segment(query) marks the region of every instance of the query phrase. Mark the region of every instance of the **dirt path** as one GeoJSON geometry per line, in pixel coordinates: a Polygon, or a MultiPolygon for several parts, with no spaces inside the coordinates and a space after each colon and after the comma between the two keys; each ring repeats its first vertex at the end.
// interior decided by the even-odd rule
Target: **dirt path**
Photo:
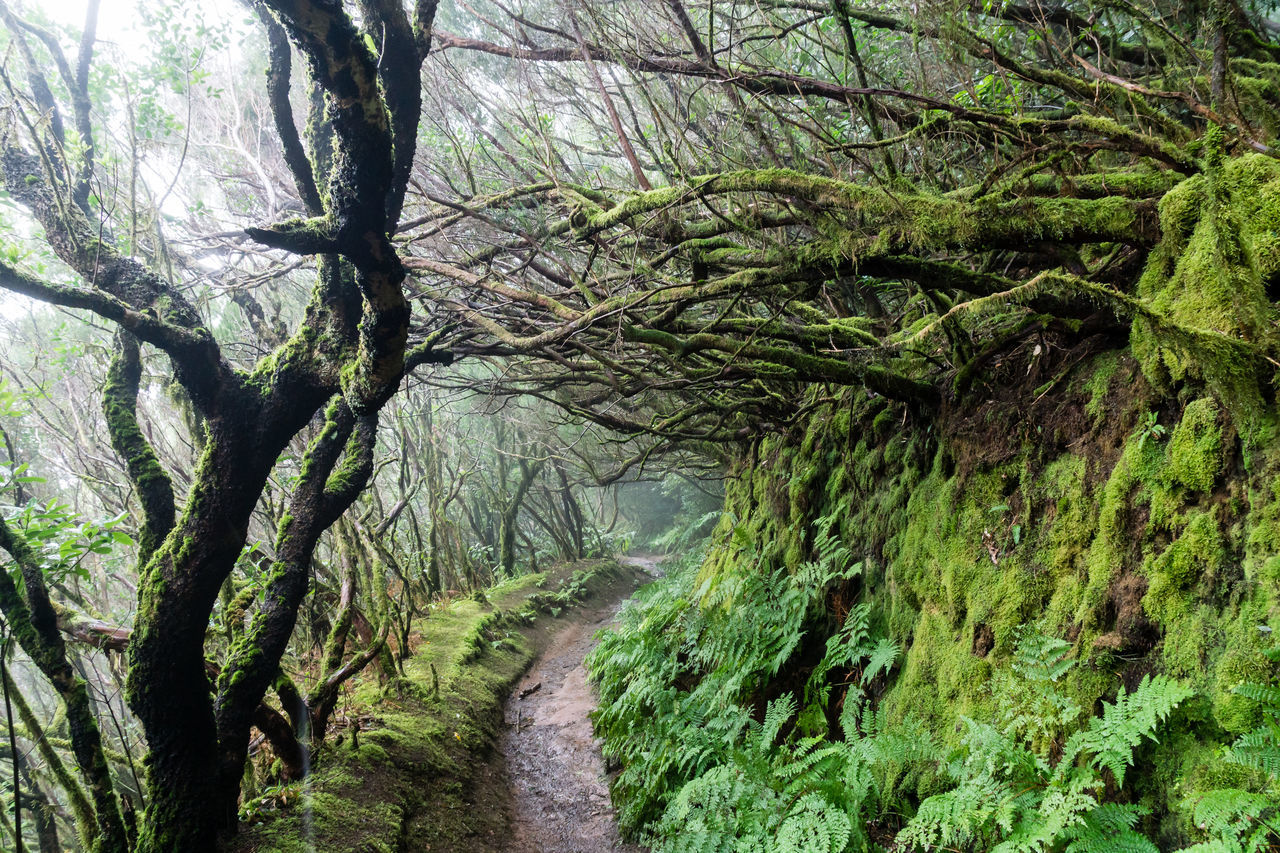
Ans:
{"type": "MultiPolygon", "coordinates": [[[[498,749],[506,769],[510,799],[511,837],[500,849],[504,853],[640,853],[644,848],[620,842],[606,783],[604,764],[587,715],[597,703],[587,679],[584,658],[595,644],[594,634],[615,617],[623,602],[609,601],[581,611],[581,616],[555,635],[546,651],[535,661],[506,704],[506,729],[498,749]]],[[[658,573],[653,559],[629,556],[624,561],[656,577],[658,573]]]]}

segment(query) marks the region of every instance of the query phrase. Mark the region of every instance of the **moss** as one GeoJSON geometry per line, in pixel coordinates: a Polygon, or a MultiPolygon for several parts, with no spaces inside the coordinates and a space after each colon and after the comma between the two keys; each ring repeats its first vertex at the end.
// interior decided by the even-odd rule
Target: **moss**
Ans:
{"type": "Polygon", "coordinates": [[[1121,363],[1119,353],[1109,352],[1096,359],[1083,384],[1084,391],[1090,396],[1084,407],[1093,422],[1097,423],[1109,414],[1104,407],[1105,400],[1121,363]]]}
{"type": "Polygon", "coordinates": [[[485,632],[525,609],[532,597],[556,593],[537,591],[543,585],[585,597],[604,587],[616,574],[612,561],[596,560],[509,579],[488,591],[485,604],[469,598],[433,606],[430,616],[418,623],[421,638],[405,669],[413,689],[384,688],[371,679],[356,681],[348,700],[354,716],[366,721],[355,750],[348,730],[334,732],[316,756],[317,771],[276,810],[262,811],[257,824],[245,827],[230,849],[244,853],[261,850],[330,853],[353,851],[393,851],[402,849],[402,840],[410,831],[425,850],[438,841],[443,849],[470,849],[470,839],[501,828],[501,813],[480,814],[466,804],[461,780],[476,774],[479,761],[493,746],[500,730],[502,703],[536,651],[527,636],[516,629],[498,645],[485,632]],[[414,819],[418,813],[431,816],[426,823],[414,819]],[[474,645],[479,652],[465,663],[474,645]],[[438,674],[439,690],[432,688],[438,674]]]}
{"type": "Polygon", "coordinates": [[[1222,639],[1220,617],[1216,609],[1205,604],[1192,603],[1186,599],[1174,599],[1178,611],[1164,624],[1165,634],[1161,644],[1160,663],[1165,673],[1189,682],[1199,690],[1208,690],[1211,682],[1211,672],[1208,667],[1216,650],[1221,647],[1222,639]]]}
{"type": "MultiPolygon", "coordinates": [[[[1275,343],[1275,312],[1266,290],[1266,283],[1280,268],[1280,241],[1274,228],[1280,221],[1280,163],[1257,154],[1223,159],[1217,157],[1206,175],[1190,178],[1166,194],[1160,205],[1163,239],[1150,256],[1137,292],[1156,313],[1184,327],[1218,334],[1229,340],[1275,343]]],[[[1156,332],[1151,323],[1135,323],[1131,344],[1148,378],[1159,388],[1186,379],[1202,378],[1214,384],[1219,395],[1242,414],[1254,415],[1262,408],[1251,366],[1239,362],[1239,352],[1223,347],[1208,349],[1206,339],[1176,341],[1156,332]]]]}
{"type": "Polygon", "coordinates": [[[961,715],[977,719],[990,718],[994,715],[993,696],[988,686],[992,668],[990,662],[971,653],[967,636],[958,636],[947,618],[936,611],[926,610],[921,613],[912,635],[912,644],[905,656],[900,673],[892,691],[886,695],[882,706],[892,724],[901,724],[910,717],[921,721],[951,743],[957,738],[956,724],[961,715]]]}
{"type": "Polygon", "coordinates": [[[1144,563],[1143,572],[1149,579],[1149,589],[1142,602],[1146,612],[1159,622],[1169,624],[1193,607],[1192,589],[1201,583],[1208,584],[1223,571],[1228,557],[1225,543],[1215,516],[1210,513],[1197,511],[1192,513],[1183,533],[1160,555],[1144,563]]]}
{"type": "Polygon", "coordinates": [[[1228,732],[1239,734],[1254,729],[1261,722],[1261,708],[1256,701],[1233,692],[1234,688],[1244,683],[1269,683],[1275,666],[1264,653],[1263,645],[1257,640],[1261,634],[1250,626],[1236,626],[1227,649],[1218,660],[1215,670],[1215,681],[1212,693],[1214,719],[1228,732]]]}
{"type": "Polygon", "coordinates": [[[1213,398],[1205,397],[1191,402],[1184,411],[1182,419],[1174,429],[1168,443],[1169,461],[1167,472],[1168,478],[1194,492],[1209,492],[1223,468],[1222,448],[1223,442],[1222,430],[1219,420],[1220,410],[1213,398]]]}
{"type": "Polygon", "coordinates": [[[1132,495],[1138,480],[1134,469],[1141,466],[1148,449],[1140,443],[1129,441],[1101,491],[1096,524],[1084,563],[1085,575],[1073,619],[1086,628],[1097,628],[1107,591],[1130,555],[1132,540],[1128,533],[1128,524],[1132,495]]]}

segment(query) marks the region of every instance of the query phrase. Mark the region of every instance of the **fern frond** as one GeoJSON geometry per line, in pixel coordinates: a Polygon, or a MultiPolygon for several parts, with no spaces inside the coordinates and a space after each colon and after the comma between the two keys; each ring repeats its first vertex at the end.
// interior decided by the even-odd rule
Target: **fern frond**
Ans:
{"type": "Polygon", "coordinates": [[[1008,795],[1006,788],[993,779],[969,779],[953,790],[927,798],[921,804],[915,815],[897,835],[895,841],[898,846],[905,849],[939,847],[966,848],[984,839],[992,828],[991,824],[998,804],[1008,795]]]}
{"type": "Polygon", "coordinates": [[[1280,778],[1280,733],[1275,726],[1264,725],[1239,737],[1232,745],[1225,755],[1226,760],[1232,763],[1255,768],[1262,771],[1271,777],[1280,778]]]}
{"type": "Polygon", "coordinates": [[[809,794],[798,800],[783,823],[774,844],[774,853],[841,853],[849,843],[853,828],[848,816],[817,794],[809,794]]]}
{"type": "Polygon", "coordinates": [[[1209,841],[1195,844],[1181,849],[1178,853],[1245,853],[1243,846],[1238,842],[1230,840],[1216,839],[1209,841]]]}
{"type": "Polygon", "coordinates": [[[1232,692],[1280,711],[1280,685],[1268,685],[1252,683],[1244,683],[1233,688],[1232,692]]]}
{"type": "Polygon", "coordinates": [[[900,654],[900,648],[888,638],[881,638],[871,652],[868,660],[863,669],[861,680],[864,685],[868,684],[882,671],[887,673],[892,667],[900,654]]]}
{"type": "Polygon", "coordinates": [[[1063,837],[1070,841],[1064,853],[1159,853],[1159,848],[1147,838],[1134,830],[1139,818],[1148,811],[1137,805],[1108,803],[1097,806],[1086,815],[1083,823],[1070,829],[1063,837]]]}
{"type": "Polygon", "coordinates": [[[1246,834],[1256,831],[1259,827],[1266,828],[1266,818],[1274,815],[1280,806],[1270,797],[1238,789],[1218,789],[1205,794],[1196,802],[1193,812],[1193,819],[1197,827],[1211,836],[1238,841],[1246,834]]]}
{"type": "Polygon", "coordinates": [[[792,694],[787,693],[768,703],[764,721],[758,734],[757,751],[763,754],[771,750],[782,729],[795,713],[796,709],[796,700],[792,694]]]}
{"type": "Polygon", "coordinates": [[[1121,688],[1114,703],[1105,704],[1103,715],[1093,719],[1080,740],[1079,746],[1093,753],[1093,764],[1100,769],[1105,768],[1111,771],[1119,785],[1123,785],[1125,772],[1132,761],[1132,751],[1145,739],[1155,739],[1155,730],[1182,701],[1194,695],[1193,691],[1178,682],[1164,676],[1158,676],[1153,679],[1147,676],[1130,695],[1121,688]]]}
{"type": "Polygon", "coordinates": [[[1018,643],[1012,664],[1014,671],[1033,682],[1056,682],[1066,674],[1076,662],[1068,657],[1073,647],[1071,643],[1061,639],[1044,635],[1038,632],[1024,629],[1018,632],[1018,643]]]}

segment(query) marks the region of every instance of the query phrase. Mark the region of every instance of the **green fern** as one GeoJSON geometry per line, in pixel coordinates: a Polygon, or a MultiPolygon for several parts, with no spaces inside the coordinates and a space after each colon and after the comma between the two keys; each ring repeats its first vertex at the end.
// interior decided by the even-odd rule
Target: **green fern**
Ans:
{"type": "Polygon", "coordinates": [[[1099,771],[1109,770],[1121,787],[1135,747],[1154,736],[1159,725],[1192,691],[1169,678],[1145,679],[1131,695],[1122,689],[1114,702],[1105,704],[1103,714],[1070,736],[1056,766],[1028,746],[1015,728],[1001,729],[966,719],[967,731],[961,754],[946,767],[957,784],[953,790],[927,798],[896,840],[900,846],[945,847],[988,850],[992,853],[1038,853],[1067,847],[1076,853],[1110,850],[1149,853],[1156,848],[1135,831],[1136,813],[1120,811],[1098,799],[1105,786],[1099,771]]]}
{"type": "Polygon", "coordinates": [[[785,694],[768,704],[764,721],[756,738],[756,752],[765,753],[771,751],[774,743],[778,738],[783,728],[795,712],[796,704],[794,697],[790,694],[785,694]]]}
{"type": "Polygon", "coordinates": [[[1064,838],[1069,841],[1064,853],[1160,853],[1155,844],[1135,830],[1137,823],[1146,810],[1136,805],[1106,803],[1098,806],[1090,811],[1081,823],[1064,833],[1064,838]]]}
{"type": "Polygon", "coordinates": [[[817,794],[806,794],[797,801],[780,827],[772,848],[775,853],[840,853],[846,849],[852,835],[853,828],[849,817],[830,802],[817,794]]]}
{"type": "Polygon", "coordinates": [[[1232,849],[1253,853],[1273,849],[1271,841],[1280,839],[1280,804],[1274,797],[1237,789],[1219,789],[1205,794],[1196,802],[1193,812],[1193,819],[1199,829],[1209,835],[1211,839],[1232,849]]]}
{"type": "Polygon", "coordinates": [[[1025,628],[1018,632],[1018,645],[1012,663],[1014,671],[1033,682],[1057,682],[1075,665],[1070,656],[1073,645],[1063,639],[1050,637],[1025,628]]]}
{"type": "Polygon", "coordinates": [[[839,514],[833,513],[820,517],[813,522],[815,559],[802,565],[796,574],[800,584],[814,590],[821,590],[833,581],[850,579],[862,571],[862,563],[856,562],[854,553],[833,531],[839,520],[839,514]]]}
{"type": "MultiPolygon", "coordinates": [[[[1280,782],[1280,684],[1245,683],[1234,688],[1233,692],[1260,704],[1263,719],[1258,727],[1238,738],[1226,755],[1228,761],[1260,770],[1269,777],[1273,786],[1280,782]]],[[[1280,662],[1280,645],[1267,651],[1267,656],[1273,660],[1280,662]]]]}
{"type": "Polygon", "coordinates": [[[882,673],[888,673],[901,653],[900,647],[887,638],[880,638],[871,652],[863,669],[861,680],[864,685],[868,684],[878,675],[882,673]]]}
{"type": "Polygon", "coordinates": [[[1198,843],[1181,849],[1178,853],[1244,853],[1244,849],[1238,842],[1219,839],[1215,839],[1210,841],[1198,843]]]}
{"type": "Polygon", "coordinates": [[[1194,695],[1194,690],[1164,676],[1144,677],[1136,690],[1128,695],[1122,686],[1114,703],[1105,704],[1103,715],[1092,720],[1088,728],[1068,741],[1060,767],[1068,764],[1080,752],[1092,752],[1094,766],[1110,770],[1119,785],[1123,785],[1125,773],[1132,760],[1133,750],[1145,739],[1155,740],[1155,730],[1180,703],[1194,695]]]}
{"type": "Polygon", "coordinates": [[[1010,669],[1012,674],[998,679],[997,689],[1006,730],[1030,741],[1032,748],[1042,753],[1048,753],[1068,728],[1078,725],[1082,710],[1072,699],[1058,689],[1057,683],[1074,667],[1075,661],[1069,656],[1073,645],[1064,640],[1047,636],[1024,627],[1017,634],[1017,643],[1010,669]]]}
{"type": "MultiPolygon", "coordinates": [[[[806,633],[826,624],[827,584],[860,571],[851,549],[837,541],[835,517],[822,518],[814,533],[814,559],[795,574],[763,563],[762,551],[741,525],[721,529],[739,570],[698,575],[691,565],[642,592],[616,629],[606,632],[587,662],[602,699],[593,717],[607,755],[623,766],[612,786],[623,830],[642,835],[657,853],[712,851],[733,853],[871,853],[870,827],[900,827],[893,849],[944,848],[992,853],[1149,853],[1157,848],[1139,832],[1140,809],[1102,802],[1103,794],[1123,788],[1136,747],[1155,738],[1161,724],[1190,691],[1165,677],[1144,680],[1131,694],[1122,690],[1097,718],[1087,718],[1059,687],[1074,665],[1071,643],[1026,630],[1018,635],[1013,664],[994,686],[1003,696],[1001,725],[967,721],[959,749],[946,756],[920,722],[895,718],[892,725],[872,700],[875,687],[892,678],[901,650],[892,640],[875,635],[871,606],[857,603],[825,645],[802,690],[783,692],[758,711],[779,672],[801,672],[797,656],[806,633]],[[827,731],[833,704],[840,709],[838,728],[827,731]]],[[[1235,843],[1228,830],[1243,820],[1224,828],[1220,843],[1235,843]]],[[[1241,740],[1234,751],[1246,755],[1250,741],[1241,740]]],[[[1269,820],[1270,812],[1260,811],[1253,823],[1269,820]]]]}

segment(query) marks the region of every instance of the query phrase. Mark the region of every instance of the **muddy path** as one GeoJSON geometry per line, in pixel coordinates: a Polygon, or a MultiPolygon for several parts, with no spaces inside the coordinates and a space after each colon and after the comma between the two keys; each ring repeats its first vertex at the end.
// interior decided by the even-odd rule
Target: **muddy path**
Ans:
{"type": "MultiPolygon", "coordinates": [[[[505,707],[505,730],[498,747],[507,786],[511,834],[497,849],[503,853],[641,853],[643,848],[620,841],[608,792],[605,767],[587,715],[597,704],[583,660],[595,644],[594,634],[613,620],[624,602],[616,599],[583,608],[551,641],[516,687],[505,707]]],[[[654,577],[659,573],[652,558],[633,556],[622,560],[654,577]]]]}

